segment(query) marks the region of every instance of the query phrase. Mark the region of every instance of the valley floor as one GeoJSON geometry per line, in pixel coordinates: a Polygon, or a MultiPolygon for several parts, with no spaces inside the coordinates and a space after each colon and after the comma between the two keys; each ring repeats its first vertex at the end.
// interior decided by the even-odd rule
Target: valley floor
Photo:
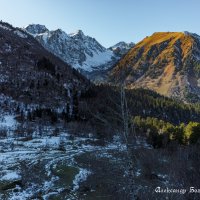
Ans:
{"type": "MultiPolygon", "coordinates": [[[[97,140],[88,138],[74,137],[64,133],[56,137],[50,136],[28,139],[24,137],[1,139],[0,142],[1,151],[0,162],[0,192],[1,190],[0,198],[12,200],[35,199],[77,199],[77,195],[79,195],[80,186],[82,182],[86,181],[86,179],[94,173],[91,169],[89,163],[84,163],[83,158],[86,157],[95,155],[96,159],[108,159],[112,157],[111,153],[114,151],[119,151],[123,150],[122,146],[119,147],[117,144],[109,144],[102,146],[96,145],[97,140]]],[[[82,186],[80,194],[81,195],[85,196],[84,190],[88,190],[82,186]]]]}
{"type": "MultiPolygon", "coordinates": [[[[30,200],[28,199],[40,200],[127,200],[131,199],[129,189],[129,181],[127,164],[126,147],[116,135],[113,140],[108,142],[91,137],[73,136],[64,131],[57,136],[53,135],[26,137],[15,137],[11,136],[0,139],[0,199],[5,200],[30,200]]],[[[184,180],[185,177],[179,171],[183,165],[183,160],[179,160],[180,151],[164,150],[153,149],[150,145],[147,144],[145,138],[137,137],[133,148],[135,160],[134,165],[134,178],[133,183],[134,187],[135,199],[176,199],[189,199],[184,194],[163,194],[155,193],[155,188],[159,186],[162,188],[173,187],[179,188],[184,180]]]]}

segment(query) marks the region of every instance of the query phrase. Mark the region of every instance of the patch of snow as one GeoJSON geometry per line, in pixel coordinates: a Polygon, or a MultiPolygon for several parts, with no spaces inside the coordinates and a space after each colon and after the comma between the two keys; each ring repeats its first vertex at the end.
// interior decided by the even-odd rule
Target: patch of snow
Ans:
{"type": "Polygon", "coordinates": [[[74,191],[78,189],[79,189],[79,184],[87,179],[87,178],[91,173],[91,172],[85,169],[81,168],[78,170],[80,170],[78,174],[76,175],[74,180],[73,181],[73,186],[74,184],[73,191],[74,191]]]}
{"type": "Polygon", "coordinates": [[[78,35],[84,36],[84,32],[83,34],[82,30],[78,30],[73,33],[70,33],[69,35],[70,37],[74,37],[78,35]]]}
{"type": "MultiPolygon", "coordinates": [[[[8,80],[8,76],[4,75],[5,74],[0,74],[0,83],[6,82],[8,80]]],[[[0,64],[1,66],[1,61],[0,64]]]]}
{"type": "Polygon", "coordinates": [[[43,37],[42,38],[45,43],[47,43],[49,38],[49,33],[48,32],[44,32],[46,33],[38,34],[39,37],[43,37]]]}
{"type": "Polygon", "coordinates": [[[24,146],[34,148],[40,148],[46,146],[48,146],[52,148],[57,148],[60,143],[60,137],[43,137],[45,138],[35,139],[34,139],[30,141],[24,142],[24,146]]]}
{"type": "Polygon", "coordinates": [[[15,120],[15,116],[11,115],[6,115],[2,117],[1,116],[0,123],[0,128],[13,128],[14,129],[17,125],[17,121],[15,120]]]}
{"type": "Polygon", "coordinates": [[[4,28],[3,29],[11,31],[12,30],[5,25],[0,24],[0,28],[4,28]]]}
{"type": "Polygon", "coordinates": [[[90,72],[96,67],[104,64],[111,61],[113,56],[114,56],[113,52],[109,50],[108,50],[104,52],[93,52],[93,56],[91,56],[87,54],[86,55],[86,61],[83,62],[82,66],[79,65],[79,67],[84,69],[86,71],[90,72]]]}
{"type": "Polygon", "coordinates": [[[19,186],[16,187],[16,190],[17,188],[20,192],[17,192],[12,191],[9,196],[9,200],[24,200],[31,199],[31,198],[33,195],[33,191],[34,191],[36,186],[33,184],[29,186],[29,188],[23,191],[20,191],[21,189],[21,187],[19,186]]]}
{"type": "Polygon", "coordinates": [[[4,50],[7,54],[8,53],[12,52],[12,48],[10,44],[6,43],[4,45],[4,50]]]}
{"type": "Polygon", "coordinates": [[[136,175],[137,177],[141,175],[141,169],[139,169],[136,171],[136,175]]]}
{"type": "Polygon", "coordinates": [[[22,177],[15,172],[8,172],[7,174],[2,177],[0,177],[0,180],[3,181],[16,180],[22,179],[20,178],[22,177]]]}
{"type": "Polygon", "coordinates": [[[23,38],[27,38],[28,36],[26,34],[19,30],[15,30],[14,33],[20,37],[23,38]]]}

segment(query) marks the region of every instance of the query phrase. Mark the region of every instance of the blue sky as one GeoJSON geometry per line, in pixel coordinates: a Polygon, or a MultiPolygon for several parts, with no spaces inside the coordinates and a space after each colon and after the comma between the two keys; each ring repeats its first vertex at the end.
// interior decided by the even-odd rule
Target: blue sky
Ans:
{"type": "Polygon", "coordinates": [[[138,42],[146,36],[159,31],[188,31],[200,34],[200,0],[0,0],[0,19],[19,27],[32,23],[36,23],[45,24],[50,30],[60,28],[68,33],[76,31],[78,29],[82,29],[85,34],[94,37],[102,44],[107,47],[108,47],[120,41],[133,42],[138,42]]]}

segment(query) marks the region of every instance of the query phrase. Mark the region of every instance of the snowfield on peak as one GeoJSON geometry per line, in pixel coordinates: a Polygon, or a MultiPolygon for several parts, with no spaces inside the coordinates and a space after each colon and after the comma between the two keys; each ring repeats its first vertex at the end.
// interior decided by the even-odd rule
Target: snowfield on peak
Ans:
{"type": "Polygon", "coordinates": [[[90,72],[97,68],[98,68],[98,66],[104,65],[106,63],[111,61],[113,56],[113,52],[111,51],[107,51],[103,52],[93,52],[93,56],[91,56],[87,54],[86,55],[86,60],[81,64],[83,65],[78,64],[74,66],[74,67],[78,69],[81,68],[82,68],[87,71],[90,72]]]}

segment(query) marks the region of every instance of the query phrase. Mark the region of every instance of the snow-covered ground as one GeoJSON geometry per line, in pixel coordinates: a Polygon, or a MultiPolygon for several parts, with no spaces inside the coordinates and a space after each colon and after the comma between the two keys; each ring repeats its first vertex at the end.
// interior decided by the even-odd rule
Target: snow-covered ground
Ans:
{"type": "MultiPolygon", "coordinates": [[[[1,117],[0,118],[0,130],[1,132],[4,131],[8,137],[11,136],[12,136],[14,129],[15,131],[18,125],[18,123],[15,119],[15,116],[13,115],[6,114],[8,115],[5,115],[1,117]]],[[[1,135],[0,135],[1,138],[3,136],[1,135]]],[[[1,145],[0,148],[1,150],[1,145]]]]}
{"type": "Polygon", "coordinates": [[[18,172],[13,171],[15,172],[11,171],[7,170],[9,171],[4,171],[5,175],[1,177],[1,181],[5,181],[16,180],[20,179],[22,177],[18,174],[16,173],[18,172]]]}
{"type": "Polygon", "coordinates": [[[13,128],[14,129],[17,125],[17,123],[15,119],[15,116],[11,115],[6,115],[0,118],[0,128],[3,128],[1,127],[6,128],[13,128]]]}
{"type": "MultiPolygon", "coordinates": [[[[16,185],[11,185],[11,189],[7,190],[2,194],[0,194],[0,199],[6,198],[9,200],[23,200],[33,198],[35,194],[41,193],[44,199],[49,199],[49,196],[61,193],[65,188],[56,185],[59,180],[59,178],[54,172],[58,166],[63,165],[75,167],[79,169],[79,172],[73,178],[71,191],[74,195],[79,188],[79,184],[87,179],[93,172],[86,168],[79,167],[74,158],[76,156],[86,152],[100,152],[98,157],[110,157],[109,153],[106,151],[115,149],[120,150],[119,146],[120,146],[119,142],[114,141],[114,142],[104,146],[93,145],[90,141],[95,141],[95,139],[79,137],[73,137],[66,133],[63,133],[57,137],[53,136],[47,136],[39,138],[37,137],[27,141],[27,138],[19,137],[21,138],[12,138],[0,139],[0,145],[1,149],[0,158],[0,191],[3,184],[11,184],[16,182],[16,185]],[[42,176],[41,178],[36,176],[42,176]],[[32,171],[37,170],[39,171],[32,171]]],[[[12,127],[16,123],[11,116],[5,117],[5,121],[1,122],[1,125],[8,125],[12,127]]],[[[123,150],[125,146],[121,145],[121,150],[123,150]]]]}

